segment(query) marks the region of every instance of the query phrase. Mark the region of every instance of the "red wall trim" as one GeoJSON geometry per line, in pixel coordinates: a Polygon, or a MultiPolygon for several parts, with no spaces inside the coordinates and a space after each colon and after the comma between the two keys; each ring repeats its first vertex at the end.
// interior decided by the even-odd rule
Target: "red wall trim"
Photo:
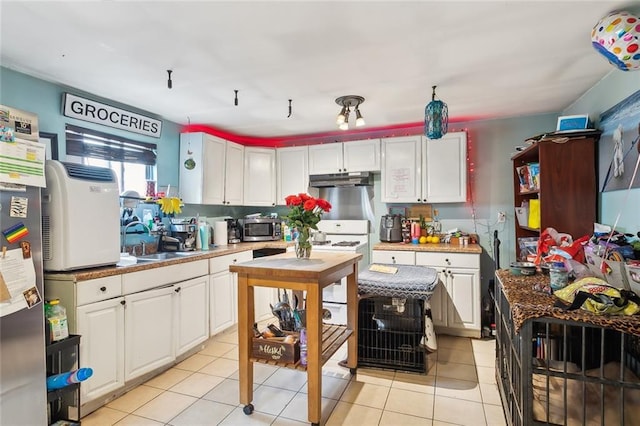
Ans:
{"type": "MultiPolygon", "coordinates": [[[[424,122],[418,122],[376,127],[372,127],[345,132],[340,130],[320,133],[273,137],[257,137],[237,134],[225,131],[211,126],[199,124],[192,124],[183,126],[180,133],[191,133],[202,132],[244,145],[267,147],[278,147],[295,146],[325,143],[344,142],[346,141],[388,137],[403,136],[422,134],[424,129],[424,122]]],[[[455,119],[450,119],[449,123],[475,121],[481,119],[481,117],[463,117],[455,119]]]]}

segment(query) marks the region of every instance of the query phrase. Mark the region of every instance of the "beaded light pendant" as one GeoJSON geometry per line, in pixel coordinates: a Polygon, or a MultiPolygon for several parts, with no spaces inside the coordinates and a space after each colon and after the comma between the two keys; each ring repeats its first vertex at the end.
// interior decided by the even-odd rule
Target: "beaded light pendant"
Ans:
{"type": "Polygon", "coordinates": [[[435,100],[435,92],[436,86],[432,86],[433,91],[432,94],[432,100],[425,108],[425,115],[424,134],[430,139],[438,139],[448,132],[448,109],[447,104],[440,100],[435,100]]]}

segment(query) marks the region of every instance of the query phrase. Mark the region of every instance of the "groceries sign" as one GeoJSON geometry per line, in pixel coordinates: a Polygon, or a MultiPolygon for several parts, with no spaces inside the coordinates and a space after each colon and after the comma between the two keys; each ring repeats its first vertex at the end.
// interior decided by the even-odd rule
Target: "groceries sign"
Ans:
{"type": "Polygon", "coordinates": [[[159,120],[114,107],[67,93],[64,93],[64,109],[63,114],[68,117],[100,124],[149,136],[160,138],[161,132],[162,122],[159,120]]]}

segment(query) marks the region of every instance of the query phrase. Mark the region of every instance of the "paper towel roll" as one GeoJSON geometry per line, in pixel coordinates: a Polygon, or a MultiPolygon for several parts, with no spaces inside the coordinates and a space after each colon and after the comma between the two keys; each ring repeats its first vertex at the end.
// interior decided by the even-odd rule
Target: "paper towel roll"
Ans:
{"type": "Polygon", "coordinates": [[[227,222],[225,221],[219,221],[214,223],[214,244],[218,246],[224,245],[228,245],[228,241],[227,222]]]}

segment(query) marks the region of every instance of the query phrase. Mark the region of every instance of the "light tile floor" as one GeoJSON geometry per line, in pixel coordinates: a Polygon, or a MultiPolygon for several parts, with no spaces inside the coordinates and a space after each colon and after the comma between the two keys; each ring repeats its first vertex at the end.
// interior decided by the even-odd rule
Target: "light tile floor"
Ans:
{"type": "MultiPolygon", "coordinates": [[[[323,368],[322,411],[322,425],[351,425],[407,426],[414,425],[506,425],[494,376],[495,344],[493,340],[478,340],[440,335],[438,339],[439,350],[428,357],[428,374],[424,375],[390,370],[359,368],[356,375],[351,376],[348,370],[339,366],[338,361],[346,358],[346,346],[340,349],[323,368]]],[[[82,426],[128,425],[162,425],[183,426],[206,425],[260,425],[289,426],[307,424],[306,374],[298,371],[254,363],[254,413],[249,416],[244,414],[238,400],[238,367],[237,332],[231,331],[212,337],[203,350],[82,419],[82,426]]]]}

